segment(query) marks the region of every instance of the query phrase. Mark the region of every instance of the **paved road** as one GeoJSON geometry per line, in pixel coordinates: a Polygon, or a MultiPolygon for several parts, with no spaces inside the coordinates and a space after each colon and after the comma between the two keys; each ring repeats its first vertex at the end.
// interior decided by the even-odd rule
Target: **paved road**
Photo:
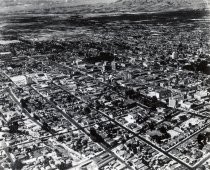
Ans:
{"type": "Polygon", "coordinates": [[[10,87],[8,91],[10,95],[13,100],[22,110],[24,114],[36,124],[41,127],[42,127],[42,124],[37,121],[37,120],[33,118],[27,110],[23,108],[22,107],[17,97],[14,93],[10,87]]]}
{"type": "MultiPolygon", "coordinates": [[[[59,107],[57,106],[52,102],[40,93],[37,89],[32,86],[33,89],[49,103],[55,108],[62,114],[64,118],[73,124],[80,130],[85,133],[85,134],[91,138],[90,135],[87,130],[86,130],[79,124],[66,113],[59,107]]],[[[111,154],[111,155],[119,160],[120,160],[121,163],[125,164],[128,168],[133,170],[133,168],[127,164],[113,152],[108,148],[107,148],[105,144],[101,143],[98,143],[103,149],[111,154]]]]}
{"type": "MultiPolygon", "coordinates": [[[[182,165],[183,165],[189,169],[193,168],[187,164],[181,160],[180,160],[176,157],[170,154],[166,151],[157,146],[153,143],[147,140],[142,136],[139,135],[135,133],[131,130],[124,126],[122,124],[111,118],[106,114],[100,111],[95,109],[96,108],[91,108],[99,112],[110,120],[114,122],[119,126],[128,132],[132,134],[140,139],[146,143],[151,146],[158,151],[164,154],[170,158],[176,161],[182,165]]],[[[64,88],[63,87],[59,87],[61,88],[70,94],[74,96],[80,100],[82,100],[82,101],[87,103],[88,104],[90,103],[79,98],[64,88]]],[[[66,66],[60,65],[63,67],[64,67],[68,68],[68,67],[66,66]]],[[[68,69],[76,69],[74,68],[70,68],[68,69]]],[[[55,63],[59,65],[61,64],[55,63]]],[[[78,68],[77,71],[79,71],[78,68]]]]}
{"type": "MultiPolygon", "coordinates": [[[[136,137],[140,139],[146,143],[151,146],[158,151],[164,154],[170,158],[172,158],[172,159],[177,161],[179,163],[185,166],[189,169],[193,168],[184,162],[180,160],[174,156],[170,154],[166,151],[163,150],[151,142],[147,140],[143,137],[135,133],[131,130],[124,126],[122,124],[111,118],[106,114],[103,112],[94,108],[95,107],[91,107],[91,109],[95,110],[103,115],[111,121],[118,125],[119,126],[123,129],[132,134],[136,137]]],[[[57,87],[59,87],[63,89],[63,90],[76,97],[77,99],[82,100],[82,101],[87,103],[88,104],[90,103],[87,101],[85,101],[81,99],[77,96],[76,96],[64,88],[60,86],[57,87]]]]}
{"type": "Polygon", "coordinates": [[[178,143],[172,147],[167,150],[167,152],[169,152],[178,146],[182,144],[191,138],[195,136],[204,130],[208,127],[210,126],[210,123],[209,123],[206,125],[205,126],[194,133],[190,135],[183,140],[178,143]]]}

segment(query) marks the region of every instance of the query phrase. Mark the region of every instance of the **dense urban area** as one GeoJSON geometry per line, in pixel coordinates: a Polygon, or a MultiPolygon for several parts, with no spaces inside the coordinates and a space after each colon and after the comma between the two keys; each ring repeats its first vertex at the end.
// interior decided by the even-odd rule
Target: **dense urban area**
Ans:
{"type": "MultiPolygon", "coordinates": [[[[162,18],[158,20],[154,17],[147,20],[132,16],[127,19],[103,17],[98,19],[75,16],[65,21],[59,20],[59,31],[63,31],[67,21],[74,24],[68,34],[56,35],[53,39],[48,37],[46,32],[36,31],[31,38],[31,32],[27,34],[19,32],[17,40],[0,40],[0,163],[0,169],[7,170],[71,170],[95,170],[210,170],[210,164],[210,74],[209,21],[205,19],[196,19],[184,20],[162,18]]],[[[4,32],[6,38],[14,32],[8,27],[4,32]]],[[[47,18],[45,22],[49,28],[54,29],[52,24],[47,18]]],[[[30,22],[24,16],[20,22],[30,22]]],[[[33,17],[37,29],[37,19],[33,17]]],[[[22,27],[17,24],[17,30],[22,27]]],[[[39,23],[44,20],[39,18],[39,23]]]]}

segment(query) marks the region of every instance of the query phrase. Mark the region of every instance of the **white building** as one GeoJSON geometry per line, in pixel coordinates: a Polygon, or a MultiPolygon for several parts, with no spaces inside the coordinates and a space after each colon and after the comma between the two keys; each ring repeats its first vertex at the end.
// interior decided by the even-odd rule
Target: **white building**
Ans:
{"type": "Polygon", "coordinates": [[[169,98],[169,107],[174,108],[176,107],[177,103],[176,99],[173,98],[169,98]]]}
{"type": "Polygon", "coordinates": [[[194,94],[194,98],[198,100],[202,100],[202,98],[206,97],[208,94],[208,92],[203,90],[204,91],[199,91],[194,94]]]}

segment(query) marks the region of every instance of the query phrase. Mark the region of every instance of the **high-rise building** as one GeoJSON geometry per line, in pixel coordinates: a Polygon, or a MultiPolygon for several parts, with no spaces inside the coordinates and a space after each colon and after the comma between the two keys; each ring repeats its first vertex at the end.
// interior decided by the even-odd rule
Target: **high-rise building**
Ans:
{"type": "Polygon", "coordinates": [[[169,97],[169,107],[174,108],[175,108],[177,103],[176,98],[175,100],[172,96],[170,99],[169,97]]]}
{"type": "Polygon", "coordinates": [[[125,71],[124,76],[124,80],[128,80],[132,79],[132,76],[130,72],[129,71],[125,71]]]}
{"type": "Polygon", "coordinates": [[[116,61],[115,60],[111,62],[111,64],[112,70],[116,70],[116,61]]]}

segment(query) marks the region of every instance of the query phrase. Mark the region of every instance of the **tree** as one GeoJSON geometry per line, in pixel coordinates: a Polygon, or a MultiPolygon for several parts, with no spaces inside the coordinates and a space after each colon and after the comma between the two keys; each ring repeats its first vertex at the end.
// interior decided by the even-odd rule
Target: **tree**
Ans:
{"type": "Polygon", "coordinates": [[[66,168],[66,164],[62,162],[61,163],[61,164],[57,166],[59,170],[65,170],[66,168]]]}
{"type": "Polygon", "coordinates": [[[85,107],[84,110],[84,111],[86,114],[90,114],[91,113],[91,109],[89,107],[85,107]]]}
{"type": "Polygon", "coordinates": [[[186,115],[183,115],[178,118],[182,121],[186,121],[188,119],[186,115]]]}
{"type": "Polygon", "coordinates": [[[40,121],[40,119],[34,112],[33,116],[35,119],[40,121]]]}
{"type": "Polygon", "coordinates": [[[161,126],[159,130],[160,130],[160,132],[165,134],[166,132],[167,134],[167,130],[165,126],[161,126]]]}
{"type": "Polygon", "coordinates": [[[95,103],[95,107],[97,110],[102,106],[98,100],[96,100],[95,103]]]}
{"type": "Polygon", "coordinates": [[[59,136],[57,140],[57,141],[62,142],[64,141],[64,137],[63,136],[59,136]]]}
{"type": "Polygon", "coordinates": [[[208,62],[204,60],[202,61],[200,61],[197,67],[197,70],[200,71],[204,72],[207,68],[208,62]]]}
{"type": "Polygon", "coordinates": [[[23,108],[27,108],[27,101],[25,99],[21,99],[20,101],[22,109],[23,108]]]}
{"type": "Polygon", "coordinates": [[[17,133],[18,132],[18,128],[19,128],[18,122],[14,122],[10,125],[9,126],[9,132],[12,133],[17,133]]]}
{"type": "Polygon", "coordinates": [[[53,134],[53,131],[49,125],[45,122],[44,122],[42,126],[42,129],[48,132],[52,132],[53,134]]]}
{"type": "Polygon", "coordinates": [[[103,143],[104,142],[103,138],[99,135],[95,129],[96,128],[91,127],[90,130],[90,135],[93,141],[100,143],[103,143]]]}
{"type": "Polygon", "coordinates": [[[24,164],[18,159],[14,162],[13,167],[12,169],[15,170],[21,170],[23,168],[24,164]]]}

